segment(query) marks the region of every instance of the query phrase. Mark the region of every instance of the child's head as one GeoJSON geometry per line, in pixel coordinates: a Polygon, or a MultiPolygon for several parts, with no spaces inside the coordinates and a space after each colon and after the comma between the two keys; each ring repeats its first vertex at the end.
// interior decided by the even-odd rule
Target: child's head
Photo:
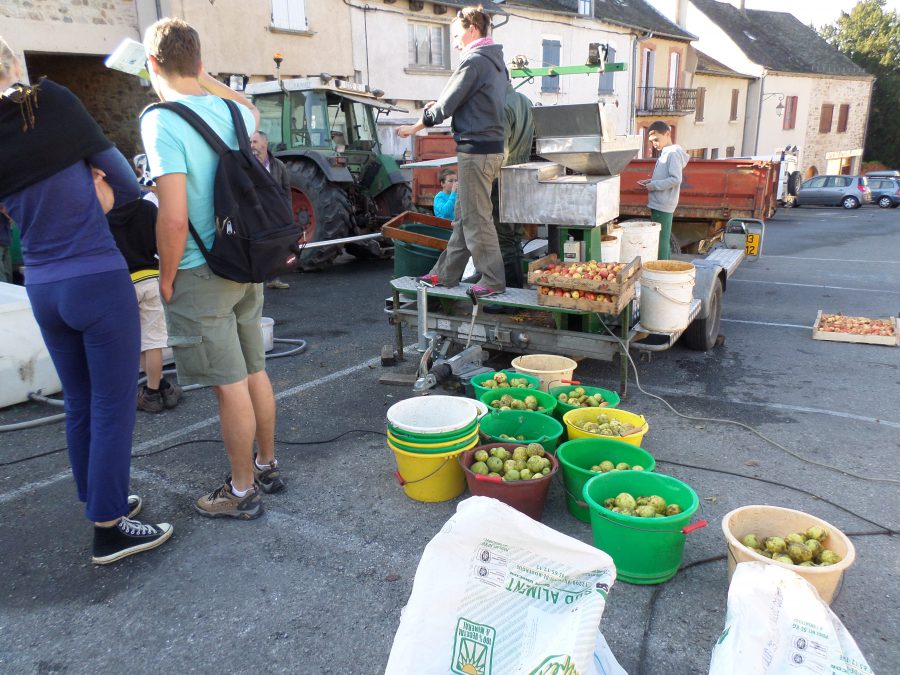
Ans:
{"type": "Polygon", "coordinates": [[[442,190],[447,193],[451,193],[458,182],[457,174],[456,170],[444,168],[439,172],[438,177],[442,190]]]}

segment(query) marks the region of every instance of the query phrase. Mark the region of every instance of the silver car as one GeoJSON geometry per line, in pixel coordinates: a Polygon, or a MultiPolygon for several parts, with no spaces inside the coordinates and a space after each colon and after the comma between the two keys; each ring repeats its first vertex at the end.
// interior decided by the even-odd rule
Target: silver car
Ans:
{"type": "Polygon", "coordinates": [[[809,179],[800,186],[794,201],[794,206],[841,206],[847,209],[853,209],[872,202],[872,195],[867,182],[867,178],[863,176],[835,175],[820,175],[809,179]]]}

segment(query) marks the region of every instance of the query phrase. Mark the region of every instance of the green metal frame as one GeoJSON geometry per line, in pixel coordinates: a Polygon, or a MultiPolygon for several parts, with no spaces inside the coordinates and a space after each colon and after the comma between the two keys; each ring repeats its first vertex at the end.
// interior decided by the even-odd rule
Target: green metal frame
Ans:
{"type": "Polygon", "coordinates": [[[520,83],[516,88],[517,89],[537,77],[566,75],[583,74],[591,74],[609,72],[622,72],[627,70],[627,64],[623,63],[607,63],[602,66],[589,64],[570,66],[554,66],[534,68],[527,67],[519,69],[512,69],[510,72],[510,78],[525,78],[525,82],[520,83]]]}

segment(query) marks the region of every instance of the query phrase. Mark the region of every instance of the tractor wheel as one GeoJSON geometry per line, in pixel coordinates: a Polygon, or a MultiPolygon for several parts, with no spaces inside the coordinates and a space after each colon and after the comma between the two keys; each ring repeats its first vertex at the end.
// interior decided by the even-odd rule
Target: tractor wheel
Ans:
{"type": "Polygon", "coordinates": [[[411,187],[406,183],[399,183],[391,186],[375,197],[375,203],[378,215],[382,216],[393,217],[406,211],[414,211],[411,187]]]}
{"type": "MultiPolygon", "coordinates": [[[[400,183],[391,186],[374,198],[377,215],[391,218],[405,211],[415,211],[412,201],[412,192],[410,186],[405,183],[400,183]]],[[[385,240],[376,239],[346,245],[347,252],[359,259],[376,259],[385,257],[385,251],[379,243],[385,240]]]]}
{"type": "MultiPolygon", "coordinates": [[[[287,162],[291,181],[292,209],[296,220],[304,232],[299,241],[301,245],[349,236],[351,221],[351,212],[349,198],[345,191],[333,183],[329,182],[325,175],[314,163],[305,161],[287,162]]],[[[341,253],[342,246],[336,245],[302,250],[299,267],[305,271],[315,271],[323,268],[341,253]]]]}

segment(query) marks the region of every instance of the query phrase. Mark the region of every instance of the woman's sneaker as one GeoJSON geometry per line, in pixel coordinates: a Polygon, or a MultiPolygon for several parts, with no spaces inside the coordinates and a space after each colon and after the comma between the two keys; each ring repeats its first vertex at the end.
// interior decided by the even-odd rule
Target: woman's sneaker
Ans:
{"type": "Polygon", "coordinates": [[[144,524],[139,521],[123,517],[117,524],[109,527],[94,527],[94,536],[92,562],[99,565],[112,563],[134,554],[158,547],[170,538],[174,531],[172,526],[166,522],[155,525],[144,524]]]}
{"type": "Polygon", "coordinates": [[[280,492],[286,488],[285,482],[281,479],[279,467],[277,459],[273,459],[271,463],[262,468],[259,467],[256,462],[256,456],[254,453],[253,470],[255,484],[264,492],[268,494],[280,492]]]}
{"type": "Polygon", "coordinates": [[[246,520],[255,519],[263,514],[264,509],[259,491],[254,483],[244,497],[238,497],[232,491],[231,483],[229,478],[223,485],[212,492],[199,498],[195,504],[195,509],[203,516],[213,518],[228,517],[246,520]]]}
{"type": "Polygon", "coordinates": [[[136,495],[129,495],[127,499],[127,505],[128,511],[125,516],[127,518],[132,519],[140,512],[142,505],[142,500],[140,496],[136,495]]]}

